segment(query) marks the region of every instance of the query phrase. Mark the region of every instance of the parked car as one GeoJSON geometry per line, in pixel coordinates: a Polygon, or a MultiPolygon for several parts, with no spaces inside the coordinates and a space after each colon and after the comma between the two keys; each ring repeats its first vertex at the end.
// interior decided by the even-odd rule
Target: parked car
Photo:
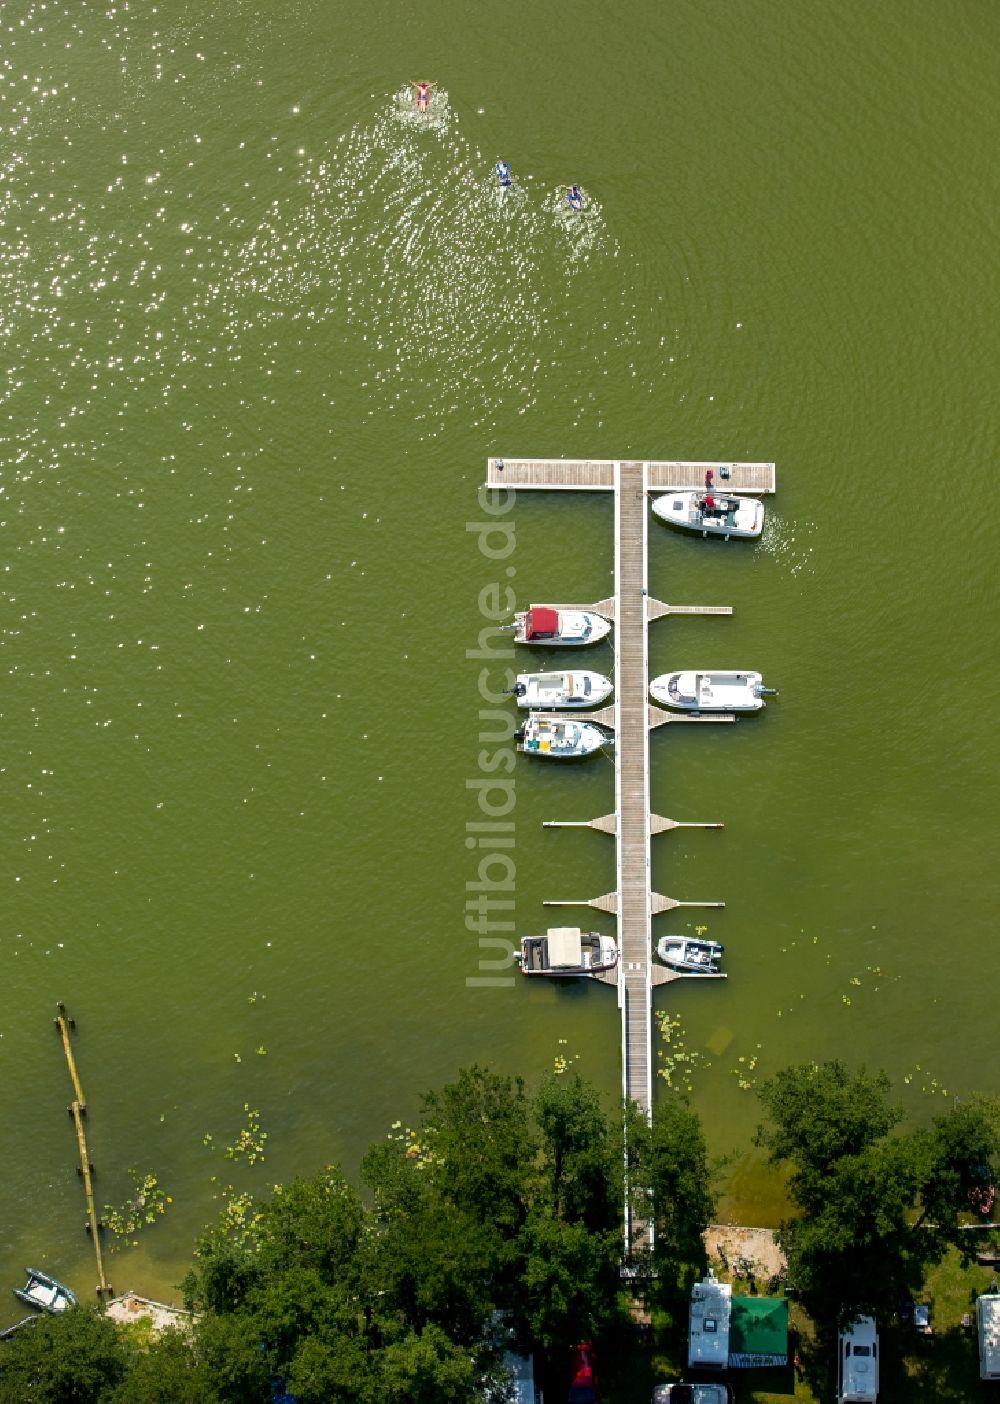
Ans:
{"type": "Polygon", "coordinates": [[[730,1385],[718,1383],[666,1383],[655,1386],[651,1404],[710,1404],[733,1404],[735,1393],[730,1385]]]}
{"type": "Polygon", "coordinates": [[[570,1384],[566,1404],[600,1404],[599,1388],[594,1363],[593,1348],[591,1342],[581,1342],[571,1348],[570,1384]]]}

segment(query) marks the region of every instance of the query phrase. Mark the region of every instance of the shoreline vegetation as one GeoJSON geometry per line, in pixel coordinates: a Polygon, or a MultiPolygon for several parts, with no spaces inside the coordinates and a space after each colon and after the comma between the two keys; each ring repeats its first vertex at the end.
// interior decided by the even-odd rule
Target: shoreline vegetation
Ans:
{"type": "Polygon", "coordinates": [[[975,1096],[905,1132],[886,1076],[836,1062],[788,1067],[755,1089],[764,1114],[754,1142],[786,1179],[793,1211],[773,1235],[716,1224],[715,1178],[699,1119],[681,1091],[662,1094],[649,1126],[636,1107],[606,1109],[597,1091],[562,1057],[537,1089],[475,1066],[424,1098],[416,1126],[397,1124],[364,1157],[356,1187],[333,1166],[246,1203],[201,1236],[182,1288],[191,1327],[157,1332],[149,1324],[118,1326],[94,1308],[45,1319],[0,1345],[0,1404],[71,1399],[82,1404],[264,1404],[281,1388],[301,1404],[497,1404],[507,1398],[500,1356],[509,1347],[535,1356],[537,1380],[553,1400],[564,1397],[570,1347],[580,1339],[594,1342],[607,1404],[646,1404],[655,1382],[684,1376],[689,1289],[711,1266],[740,1292],[789,1295],[792,1325],[788,1367],[732,1375],[739,1399],[830,1398],[837,1327],[862,1311],[875,1314],[883,1341],[881,1400],[967,1398],[977,1376],[975,1348],[959,1324],[991,1274],[973,1263],[985,1236],[967,1230],[980,1221],[1000,1151],[1000,1106],[975,1096]],[[622,1204],[626,1192],[651,1202],[656,1244],[623,1275],[622,1204]],[[933,1335],[918,1338],[902,1307],[917,1301],[931,1304],[933,1335]]]}

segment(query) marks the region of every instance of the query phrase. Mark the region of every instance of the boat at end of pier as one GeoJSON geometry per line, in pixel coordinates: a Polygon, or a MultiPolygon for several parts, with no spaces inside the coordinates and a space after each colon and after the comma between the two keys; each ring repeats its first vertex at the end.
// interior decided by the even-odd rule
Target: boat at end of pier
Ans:
{"type": "Polygon", "coordinates": [[[693,974],[718,974],[720,961],[725,948],[719,943],[676,935],[667,935],[659,939],[656,948],[657,956],[667,965],[674,969],[693,974]]]}
{"type": "Polygon", "coordinates": [[[542,646],[578,647],[595,643],[605,638],[612,628],[610,621],[592,610],[533,605],[527,610],[514,614],[513,629],[515,643],[542,646]]]}
{"type": "Polygon", "coordinates": [[[77,1298],[69,1288],[43,1272],[34,1268],[26,1268],[27,1280],[24,1288],[13,1288],[14,1295],[28,1305],[52,1314],[61,1313],[77,1305],[77,1298]]]}
{"type": "Polygon", "coordinates": [[[595,672],[578,670],[565,672],[546,672],[517,674],[514,692],[518,707],[536,709],[593,708],[602,704],[612,692],[613,684],[607,677],[595,672]]]}
{"type": "Polygon", "coordinates": [[[753,539],[761,537],[764,523],[764,506],[757,498],[707,491],[696,491],[677,489],[656,498],[652,504],[653,513],[667,524],[702,535],[753,539]]]}
{"type": "Polygon", "coordinates": [[[516,747],[519,752],[554,759],[574,759],[586,757],[598,751],[612,738],[594,723],[583,720],[564,719],[544,714],[531,713],[521,728],[515,732],[516,747]]]}
{"type": "Polygon", "coordinates": [[[527,976],[571,977],[578,976],[591,976],[614,968],[619,957],[615,937],[594,932],[585,932],[575,927],[550,927],[544,935],[530,935],[522,938],[519,961],[522,973],[527,976]]]}
{"type": "Polygon", "coordinates": [[[694,670],[662,674],[652,680],[649,694],[658,704],[669,708],[694,712],[709,712],[756,711],[765,707],[765,697],[778,695],[776,690],[764,686],[762,674],[752,671],[700,671],[694,670]]]}

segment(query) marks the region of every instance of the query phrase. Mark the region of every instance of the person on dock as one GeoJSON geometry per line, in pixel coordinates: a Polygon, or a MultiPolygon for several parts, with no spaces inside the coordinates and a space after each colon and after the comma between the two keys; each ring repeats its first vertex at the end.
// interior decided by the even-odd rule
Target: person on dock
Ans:
{"type": "Polygon", "coordinates": [[[511,188],[512,183],[512,177],[509,164],[500,157],[495,164],[495,172],[499,186],[503,189],[511,188]]]}
{"type": "Polygon", "coordinates": [[[436,84],[428,81],[411,81],[410,86],[414,91],[417,111],[423,113],[428,112],[429,108],[431,93],[436,84]]]}
{"type": "Polygon", "coordinates": [[[566,201],[570,208],[578,212],[584,210],[585,199],[583,191],[576,183],[565,187],[566,193],[566,201]]]}

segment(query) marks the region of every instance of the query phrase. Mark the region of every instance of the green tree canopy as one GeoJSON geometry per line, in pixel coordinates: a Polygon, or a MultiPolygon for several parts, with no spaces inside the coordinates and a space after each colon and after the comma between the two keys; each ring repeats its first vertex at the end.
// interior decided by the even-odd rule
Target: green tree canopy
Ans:
{"type": "Polygon", "coordinates": [[[0,1404],[96,1404],[125,1377],[128,1367],[127,1351],[123,1337],[114,1324],[91,1308],[75,1308],[58,1317],[41,1317],[34,1326],[20,1331],[10,1342],[4,1343],[0,1357],[0,1404]]]}
{"type": "Polygon", "coordinates": [[[951,1241],[968,1250],[959,1226],[971,1214],[970,1191],[991,1185],[997,1152],[997,1117],[994,1105],[975,1099],[934,1118],[930,1128],[899,1132],[900,1110],[889,1102],[890,1084],[884,1073],[850,1072],[841,1062],[788,1067],[760,1087],[759,1095],[770,1120],[759,1129],[755,1140],[769,1151],[771,1162],[788,1166],[790,1195],[799,1213],[782,1224],[778,1235],[788,1258],[790,1275],[816,1322],[845,1321],[864,1311],[886,1318],[896,1310],[900,1297],[918,1293],[930,1264],[939,1261],[951,1241]]]}
{"type": "Polygon", "coordinates": [[[623,1144],[620,1124],[610,1122],[592,1085],[574,1071],[548,1075],[535,1098],[534,1109],[541,1136],[545,1187],[552,1213],[556,1218],[582,1224],[593,1231],[606,1232],[618,1225],[622,1216],[623,1174],[623,1144]]]}

